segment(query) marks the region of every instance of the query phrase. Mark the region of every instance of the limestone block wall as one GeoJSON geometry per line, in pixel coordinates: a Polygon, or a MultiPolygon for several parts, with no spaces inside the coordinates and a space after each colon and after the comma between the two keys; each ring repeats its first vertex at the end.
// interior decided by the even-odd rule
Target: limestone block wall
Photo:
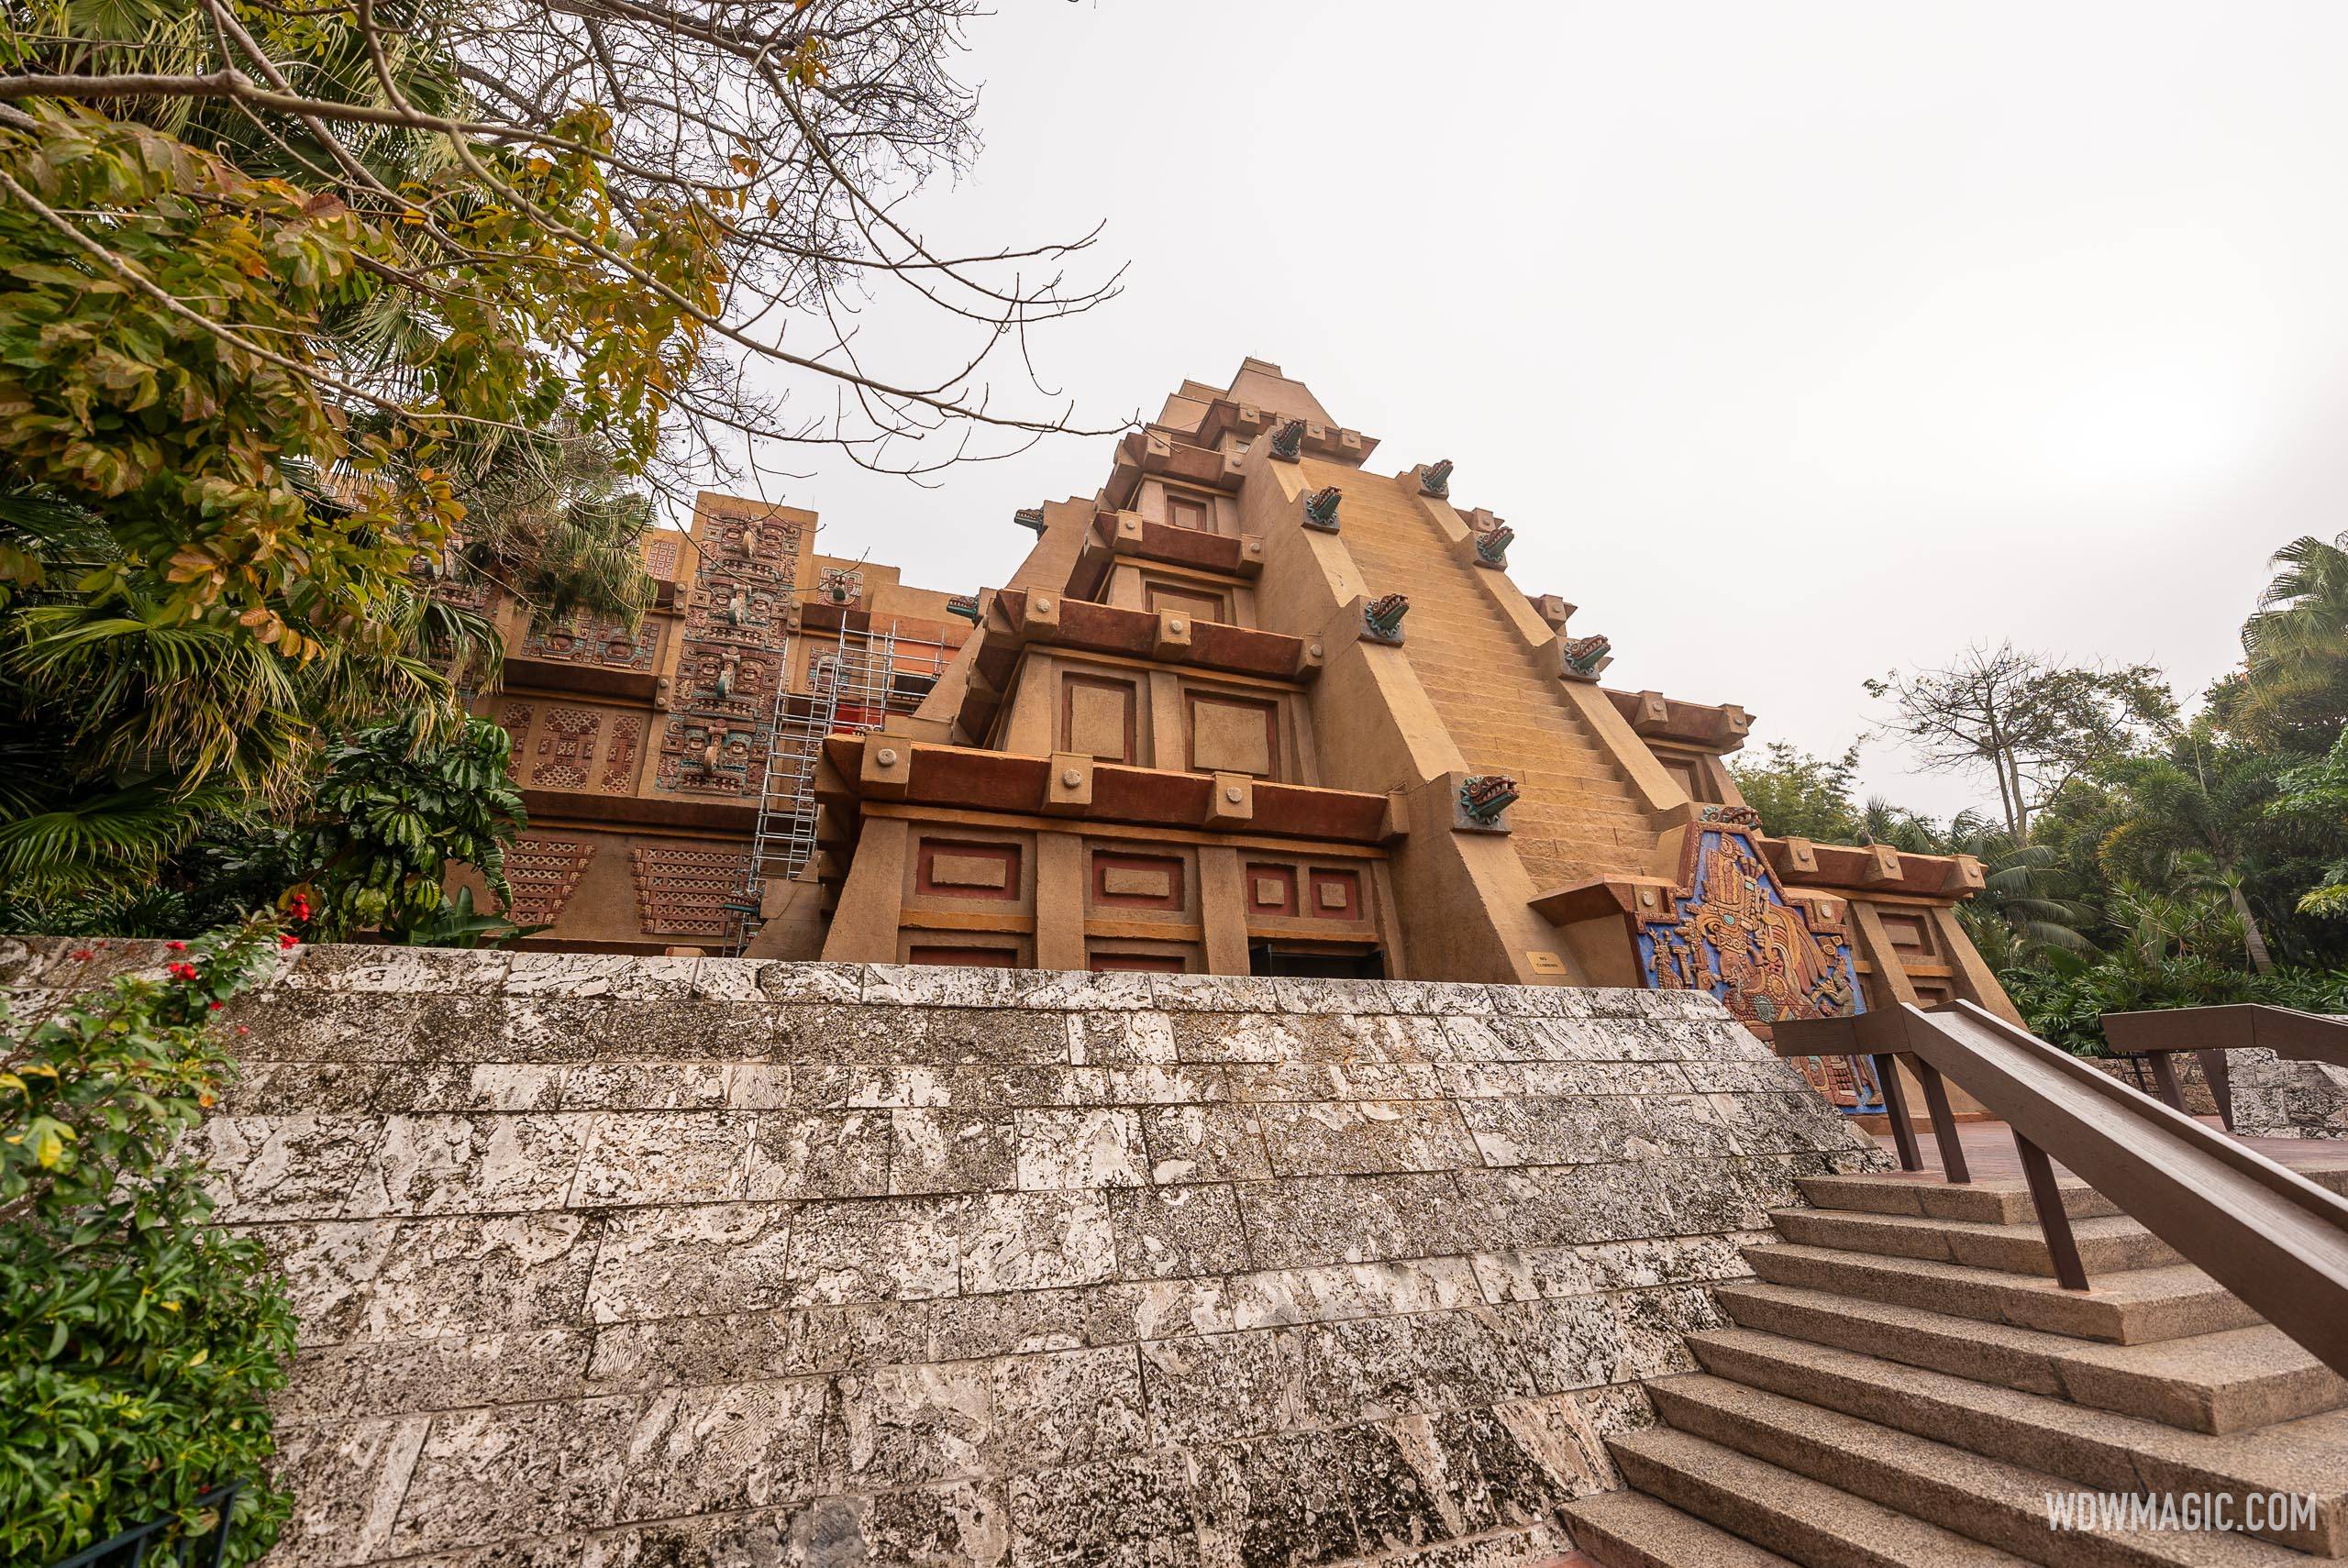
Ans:
{"type": "Polygon", "coordinates": [[[2348,1070],[2319,1063],[2279,1060],[2271,1049],[2236,1049],[2226,1053],[2236,1132],[2251,1136],[2348,1139],[2348,1070]]]}
{"type": "MultiPolygon", "coordinates": [[[[1601,1439],[1650,1419],[1637,1378],[1688,1368],[1681,1331],[1719,1321],[1706,1284],[1746,1273],[1736,1251],[1806,1173],[1881,1166],[1883,1158],[1707,997],[1666,993],[347,948],[312,949],[226,1016],[243,1027],[244,1077],[200,1135],[232,1224],[264,1238],[302,1313],[304,1350],[282,1405],[282,1476],[300,1502],[275,1563],[897,1564],[1533,1564],[1559,1551],[1558,1504],[1616,1484],[1601,1439]]],[[[0,976],[36,1012],[77,978],[61,944],[0,950],[0,976]]]]}

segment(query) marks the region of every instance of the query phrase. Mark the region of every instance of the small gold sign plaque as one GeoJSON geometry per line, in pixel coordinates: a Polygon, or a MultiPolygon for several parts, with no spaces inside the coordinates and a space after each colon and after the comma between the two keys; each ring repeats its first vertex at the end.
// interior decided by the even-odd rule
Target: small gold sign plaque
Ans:
{"type": "Polygon", "coordinates": [[[1567,966],[1561,955],[1556,952],[1533,950],[1526,952],[1524,955],[1533,973],[1543,975],[1566,975],[1568,971],[1567,966]]]}

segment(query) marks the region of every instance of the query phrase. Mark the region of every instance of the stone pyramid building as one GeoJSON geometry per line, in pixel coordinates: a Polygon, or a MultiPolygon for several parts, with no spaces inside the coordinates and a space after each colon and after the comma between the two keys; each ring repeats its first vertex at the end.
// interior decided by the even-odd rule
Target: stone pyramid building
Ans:
{"type": "Polygon", "coordinates": [[[1574,606],[1511,580],[1508,524],[1462,500],[1448,461],[1379,471],[1376,439],[1339,424],[1304,384],[1250,359],[1224,388],[1185,381],[1150,424],[1122,437],[1097,491],[1021,512],[1035,543],[1000,587],[960,597],[905,586],[894,569],[816,554],[814,513],[705,495],[690,537],[664,536],[650,560],[663,600],[639,635],[598,626],[536,635],[514,614],[508,686],[493,709],[513,732],[534,826],[518,859],[516,910],[554,947],[1075,970],[1410,978],[1708,989],[1752,1025],[1907,1000],[2007,1004],[1953,912],[1981,883],[1974,861],[1764,836],[1722,763],[1749,728],[1741,708],[1601,685],[1609,639],[1573,627],[1574,606]]]}

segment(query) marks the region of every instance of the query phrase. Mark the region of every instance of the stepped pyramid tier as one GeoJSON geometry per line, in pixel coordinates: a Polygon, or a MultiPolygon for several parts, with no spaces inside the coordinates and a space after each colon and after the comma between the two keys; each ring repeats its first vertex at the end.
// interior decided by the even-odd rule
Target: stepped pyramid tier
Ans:
{"type": "Polygon", "coordinates": [[[1569,628],[1576,609],[1557,595],[1526,596],[1505,569],[1517,527],[1451,498],[1460,481],[1448,459],[1383,475],[1369,464],[1378,442],[1339,423],[1306,386],[1251,359],[1224,387],[1185,381],[1151,423],[1119,438],[1102,488],[1023,513],[1036,540],[1001,587],[980,591],[976,627],[916,712],[826,742],[814,787],[824,807],[815,871],[828,913],[819,949],[763,948],[774,956],[1071,969],[1311,975],[1707,989],[1751,1025],[1903,1001],[1961,999],[2010,1010],[1954,914],[1981,881],[1974,861],[1766,837],[1723,765],[1751,727],[1743,709],[1600,686],[1600,672],[1637,646],[1569,628]],[[1512,799],[1493,814],[1461,806],[1468,779],[1504,780],[1512,799]]]}
{"type": "Polygon", "coordinates": [[[1505,566],[1520,529],[1452,495],[1462,481],[1447,458],[1386,475],[1369,465],[1379,442],[1340,424],[1304,384],[1252,358],[1224,387],[1184,381],[1152,422],[1118,438],[1096,491],[1016,511],[1033,543],[996,588],[911,589],[891,567],[817,554],[813,512],[705,495],[690,535],[664,534],[647,555],[662,595],[643,626],[531,633],[510,604],[509,688],[486,706],[509,725],[534,823],[518,855],[515,910],[550,947],[1059,969],[1288,975],[1706,989],[1750,1025],[1894,1003],[1963,999],[2010,1012],[1954,914],[1982,880],[1973,860],[1766,837],[1723,765],[1751,727],[1744,710],[1599,684],[1617,656],[1635,666],[1638,644],[1576,629],[1572,603],[1520,591],[1505,566]]]}

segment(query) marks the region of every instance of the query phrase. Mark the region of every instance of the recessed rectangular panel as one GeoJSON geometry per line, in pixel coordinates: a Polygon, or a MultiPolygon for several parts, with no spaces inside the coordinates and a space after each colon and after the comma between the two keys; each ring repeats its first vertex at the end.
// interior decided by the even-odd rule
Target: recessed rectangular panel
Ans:
{"type": "Polygon", "coordinates": [[[1278,708],[1277,703],[1196,691],[1188,693],[1191,726],[1191,768],[1204,772],[1231,772],[1269,778],[1279,775],[1278,708]]]}
{"type": "Polygon", "coordinates": [[[1211,527],[1209,503],[1202,498],[1169,491],[1167,497],[1167,513],[1168,523],[1175,526],[1200,531],[1206,531],[1211,527]]]}
{"type": "Polygon", "coordinates": [[[1179,911],[1184,907],[1184,866],[1180,858],[1094,852],[1092,856],[1092,900],[1099,905],[1179,911]]]}
{"type": "Polygon", "coordinates": [[[1133,681],[1070,675],[1063,677],[1060,750],[1102,760],[1128,764],[1135,763],[1136,689],[1133,681]]]}
{"type": "Polygon", "coordinates": [[[1007,843],[952,840],[924,835],[919,840],[915,862],[915,892],[923,895],[1013,901],[1021,898],[1021,845],[1007,843]]]}
{"type": "Polygon", "coordinates": [[[1145,608],[1153,613],[1171,612],[1211,623],[1231,624],[1232,619],[1224,595],[1151,582],[1144,585],[1145,608]]]}
{"type": "Polygon", "coordinates": [[[1879,911],[1884,928],[1893,947],[1905,954],[1922,955],[1933,955],[1935,949],[1929,922],[1924,916],[1911,912],[1887,910],[1879,911]]]}
{"type": "Polygon", "coordinates": [[[1088,967],[1094,972],[1182,973],[1185,967],[1183,959],[1178,955],[1134,952],[1107,952],[1089,955],[1088,967]]]}
{"type": "Polygon", "coordinates": [[[916,965],[950,966],[1012,968],[1019,966],[1017,952],[1010,948],[969,945],[935,945],[914,944],[907,949],[906,962],[916,965]]]}
{"type": "Polygon", "coordinates": [[[1297,875],[1295,867],[1276,864],[1252,863],[1246,867],[1247,907],[1253,916],[1292,917],[1298,914],[1297,875]]]}
{"type": "Polygon", "coordinates": [[[1360,872],[1357,869],[1315,867],[1309,872],[1310,904],[1309,914],[1313,918],[1357,922],[1364,919],[1360,872]]]}

